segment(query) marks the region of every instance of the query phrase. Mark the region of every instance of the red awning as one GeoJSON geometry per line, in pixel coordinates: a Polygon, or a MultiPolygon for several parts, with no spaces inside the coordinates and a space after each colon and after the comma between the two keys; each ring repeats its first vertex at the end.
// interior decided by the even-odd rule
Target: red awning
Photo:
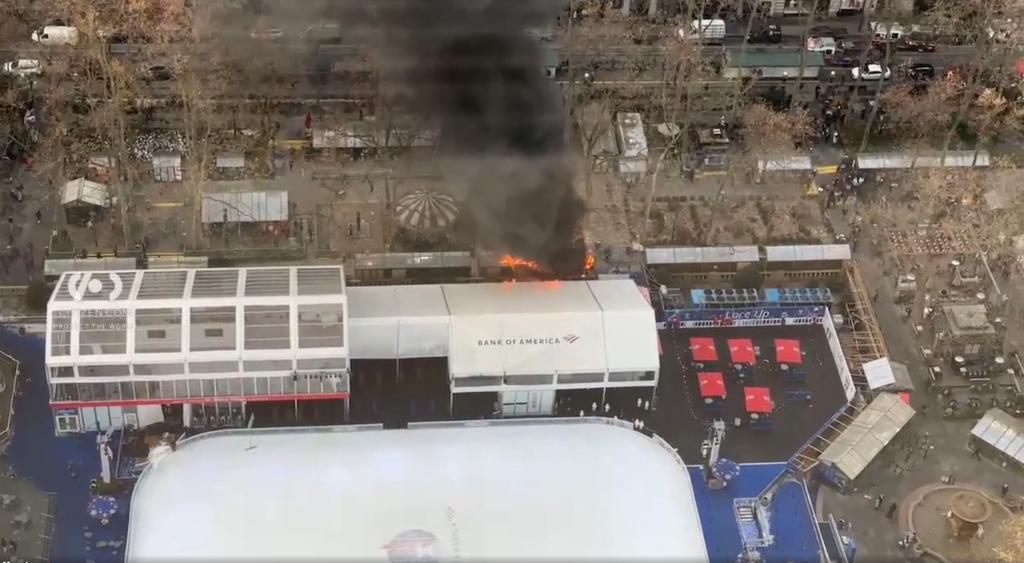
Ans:
{"type": "Polygon", "coordinates": [[[900,392],[898,397],[902,400],[901,401],[910,406],[911,396],[909,392],[900,392]]]}
{"type": "Polygon", "coordinates": [[[753,342],[749,339],[728,339],[727,342],[729,348],[732,363],[739,364],[748,364],[752,365],[756,363],[753,342]]]}
{"type": "Polygon", "coordinates": [[[770,394],[770,389],[766,387],[744,387],[746,409],[748,413],[756,413],[767,414],[771,413],[773,409],[773,405],[770,394]]]}
{"type": "Polygon", "coordinates": [[[690,345],[691,351],[694,361],[701,362],[710,362],[718,360],[717,352],[713,338],[690,338],[690,345]]]}
{"type": "Polygon", "coordinates": [[[724,379],[722,373],[716,372],[702,372],[698,374],[698,378],[701,396],[706,398],[709,397],[724,398],[726,395],[726,389],[724,379]]]}
{"type": "Polygon", "coordinates": [[[778,363],[793,364],[798,364],[802,363],[802,355],[799,341],[794,339],[775,339],[776,358],[778,363]]]}
{"type": "Polygon", "coordinates": [[[1020,59],[1022,60],[1018,60],[1015,64],[1015,69],[1019,76],[1024,77],[1024,59],[1020,59]]]}

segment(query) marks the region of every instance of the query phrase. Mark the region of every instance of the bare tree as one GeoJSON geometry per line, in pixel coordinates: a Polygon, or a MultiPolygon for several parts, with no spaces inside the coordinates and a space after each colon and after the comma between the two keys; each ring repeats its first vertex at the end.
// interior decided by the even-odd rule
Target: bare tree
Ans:
{"type": "Polygon", "coordinates": [[[1024,554],[1024,515],[1016,514],[1004,520],[999,529],[1002,541],[998,545],[993,548],[993,554],[994,560],[998,563],[1016,563],[1021,560],[1022,554],[1024,554]]]}
{"type": "Polygon", "coordinates": [[[614,134],[613,109],[607,98],[596,98],[588,101],[578,112],[577,122],[584,160],[584,178],[585,194],[588,200],[593,196],[592,175],[598,159],[601,155],[595,154],[599,149],[599,144],[602,139],[614,134]]]}
{"type": "Polygon", "coordinates": [[[768,161],[774,158],[792,155],[798,145],[802,145],[813,133],[813,120],[806,109],[792,109],[787,112],[776,111],[761,103],[753,103],[744,108],[741,118],[745,148],[746,165],[751,172],[758,171],[759,161],[768,161]]]}
{"type": "Polygon", "coordinates": [[[915,158],[921,151],[941,145],[943,134],[951,123],[957,104],[958,92],[950,82],[945,80],[936,80],[922,92],[918,84],[907,82],[897,83],[887,88],[879,98],[879,106],[885,111],[885,130],[899,145],[914,152],[915,158]]]}

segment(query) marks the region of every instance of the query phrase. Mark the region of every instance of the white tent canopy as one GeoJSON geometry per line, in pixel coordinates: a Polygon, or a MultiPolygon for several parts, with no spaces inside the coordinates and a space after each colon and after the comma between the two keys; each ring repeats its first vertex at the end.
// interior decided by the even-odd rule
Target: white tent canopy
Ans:
{"type": "Polygon", "coordinates": [[[902,153],[861,153],[856,156],[856,165],[859,170],[877,170],[923,168],[937,168],[986,167],[990,166],[990,154],[984,150],[953,150],[945,153],[937,152],[902,153]]]}
{"type": "Polygon", "coordinates": [[[997,408],[993,408],[987,411],[983,417],[976,423],[970,434],[977,439],[983,441],[1019,464],[1024,464],[1024,422],[1013,417],[1007,413],[997,408]]]}
{"type": "Polygon", "coordinates": [[[294,560],[403,561],[424,560],[498,561],[657,560],[707,562],[708,556],[692,485],[681,459],[670,449],[621,423],[586,419],[552,421],[423,424],[400,431],[358,427],[288,428],[209,432],[185,440],[142,474],[132,495],[126,551],[127,561],[294,560]]]}
{"type": "Polygon", "coordinates": [[[100,207],[109,207],[107,186],[84,178],[79,178],[66,182],[62,191],[62,196],[61,200],[63,205],[78,205],[85,204],[100,207]]]}
{"type": "Polygon", "coordinates": [[[814,167],[809,156],[778,156],[758,160],[758,172],[765,172],[809,171],[813,170],[814,167]]]}
{"type": "Polygon", "coordinates": [[[449,368],[455,377],[553,374],[560,373],[657,372],[659,360],[653,310],[632,280],[613,280],[495,284],[459,284],[350,287],[351,357],[359,359],[382,359],[449,356],[449,368]]]}
{"type": "Polygon", "coordinates": [[[913,384],[906,366],[897,362],[893,362],[886,356],[869,362],[865,362],[862,366],[869,388],[873,390],[884,388],[892,390],[914,390],[913,384]]]}
{"type": "Polygon", "coordinates": [[[257,192],[230,192],[205,194],[202,198],[202,223],[207,224],[227,222],[235,223],[272,222],[287,221],[289,214],[288,195],[287,191],[259,191],[257,192]]]}
{"type": "Polygon", "coordinates": [[[374,286],[349,288],[350,300],[350,336],[351,358],[356,359],[382,359],[444,357],[449,354],[449,311],[440,285],[410,285],[406,286],[374,286]]]}
{"type": "Polygon", "coordinates": [[[839,261],[851,259],[852,253],[849,245],[843,244],[830,244],[826,245],[791,245],[769,246],[764,247],[765,253],[766,262],[795,262],[818,261],[839,261]]]}
{"type": "Polygon", "coordinates": [[[821,463],[835,467],[850,481],[854,480],[909,421],[916,412],[901,400],[899,396],[891,393],[882,393],[876,397],[826,449],[818,458],[821,463]]]}

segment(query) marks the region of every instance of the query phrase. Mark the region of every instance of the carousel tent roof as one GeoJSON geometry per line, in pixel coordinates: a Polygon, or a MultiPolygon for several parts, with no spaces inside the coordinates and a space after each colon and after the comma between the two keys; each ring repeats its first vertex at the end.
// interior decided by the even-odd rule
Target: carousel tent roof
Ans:
{"type": "Polygon", "coordinates": [[[88,180],[84,178],[78,178],[65,183],[62,193],[61,201],[63,205],[75,205],[86,204],[101,207],[108,207],[108,191],[106,185],[88,180]]]}
{"type": "Polygon", "coordinates": [[[419,231],[445,229],[453,224],[459,212],[454,199],[449,195],[430,190],[416,190],[401,198],[396,205],[396,217],[402,227],[419,231]]]}

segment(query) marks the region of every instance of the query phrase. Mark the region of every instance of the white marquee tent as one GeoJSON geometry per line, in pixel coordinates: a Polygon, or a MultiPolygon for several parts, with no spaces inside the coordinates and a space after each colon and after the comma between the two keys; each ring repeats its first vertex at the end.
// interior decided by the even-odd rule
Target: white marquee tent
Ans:
{"type": "Polygon", "coordinates": [[[446,357],[449,351],[449,332],[450,318],[444,295],[440,285],[409,285],[405,286],[385,286],[351,287],[347,290],[351,296],[349,316],[351,326],[350,345],[354,359],[380,359],[446,357]]]}
{"type": "Polygon", "coordinates": [[[616,280],[353,287],[350,313],[352,358],[381,359],[448,356],[452,377],[554,374],[639,374],[659,370],[658,343],[653,310],[632,280],[616,280]]]}

